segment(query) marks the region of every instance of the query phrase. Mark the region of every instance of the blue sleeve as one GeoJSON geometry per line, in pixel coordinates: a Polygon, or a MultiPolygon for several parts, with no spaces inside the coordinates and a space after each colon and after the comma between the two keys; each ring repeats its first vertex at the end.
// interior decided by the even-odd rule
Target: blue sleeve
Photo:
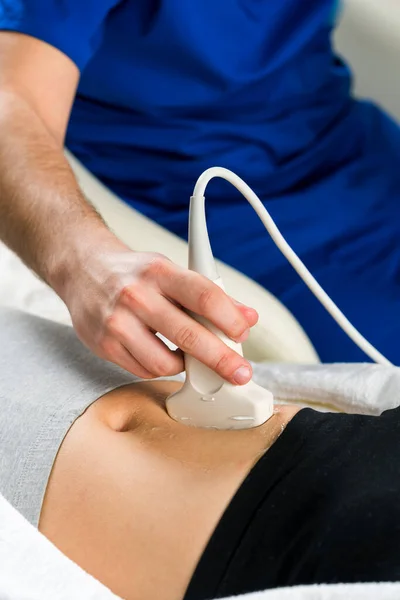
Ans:
{"type": "Polygon", "coordinates": [[[78,67],[82,71],[96,50],[101,40],[103,25],[108,13],[122,0],[0,0],[0,30],[16,31],[39,39],[55,47],[68,56],[78,67]]]}

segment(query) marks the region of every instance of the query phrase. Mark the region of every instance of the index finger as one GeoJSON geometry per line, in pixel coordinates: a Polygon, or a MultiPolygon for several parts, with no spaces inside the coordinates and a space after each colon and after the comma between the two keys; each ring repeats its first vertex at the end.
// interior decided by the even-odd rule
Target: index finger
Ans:
{"type": "Polygon", "coordinates": [[[202,275],[170,263],[165,265],[164,269],[158,273],[158,284],[163,295],[177,302],[182,306],[194,313],[204,317],[233,340],[237,342],[245,341],[249,332],[249,324],[242,311],[237,307],[229,296],[217,285],[202,275]]]}

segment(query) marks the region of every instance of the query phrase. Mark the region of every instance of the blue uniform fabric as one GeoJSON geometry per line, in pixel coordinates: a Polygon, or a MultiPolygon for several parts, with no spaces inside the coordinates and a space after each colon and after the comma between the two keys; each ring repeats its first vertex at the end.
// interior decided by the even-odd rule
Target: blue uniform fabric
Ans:
{"type": "MultiPolygon", "coordinates": [[[[289,242],[355,325],[392,360],[400,364],[399,328],[400,284],[399,204],[400,184],[400,129],[372,104],[355,102],[350,95],[351,78],[347,68],[332,52],[330,38],[337,3],[331,0],[283,0],[276,2],[245,0],[187,2],[175,0],[0,0],[0,29],[20,31],[48,42],[69,56],[81,70],[81,79],[69,126],[66,144],[95,175],[135,208],[181,236],[186,237],[188,202],[195,180],[204,169],[217,165],[235,170],[258,193],[289,242]]],[[[208,189],[208,224],[215,254],[261,283],[279,297],[300,320],[324,361],[353,361],[365,359],[318,304],[274,246],[253,211],[239,195],[224,182],[213,182],[208,189]]]]}

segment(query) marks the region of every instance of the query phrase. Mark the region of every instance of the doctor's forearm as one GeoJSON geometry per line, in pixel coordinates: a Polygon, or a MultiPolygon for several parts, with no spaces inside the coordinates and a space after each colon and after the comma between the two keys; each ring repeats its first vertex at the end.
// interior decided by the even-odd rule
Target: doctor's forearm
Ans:
{"type": "Polygon", "coordinates": [[[87,232],[106,240],[112,236],[96,211],[86,200],[63,153],[62,145],[56,141],[29,103],[16,94],[1,92],[0,100],[0,239],[19,255],[24,262],[49,284],[56,288],[63,276],[62,272],[69,256],[88,240],[87,232]]]}

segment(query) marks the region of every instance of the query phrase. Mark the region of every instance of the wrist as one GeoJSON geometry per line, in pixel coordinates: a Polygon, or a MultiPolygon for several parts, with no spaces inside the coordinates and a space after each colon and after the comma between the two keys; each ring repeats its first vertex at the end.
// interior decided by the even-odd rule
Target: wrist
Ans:
{"type": "Polygon", "coordinates": [[[107,249],[116,251],[127,250],[124,245],[102,222],[90,223],[84,222],[77,227],[73,227],[71,231],[66,233],[58,239],[57,246],[52,253],[52,257],[49,263],[47,275],[47,282],[67,305],[70,291],[73,286],[74,281],[78,280],[83,272],[91,270],[93,263],[100,253],[107,249]]]}

